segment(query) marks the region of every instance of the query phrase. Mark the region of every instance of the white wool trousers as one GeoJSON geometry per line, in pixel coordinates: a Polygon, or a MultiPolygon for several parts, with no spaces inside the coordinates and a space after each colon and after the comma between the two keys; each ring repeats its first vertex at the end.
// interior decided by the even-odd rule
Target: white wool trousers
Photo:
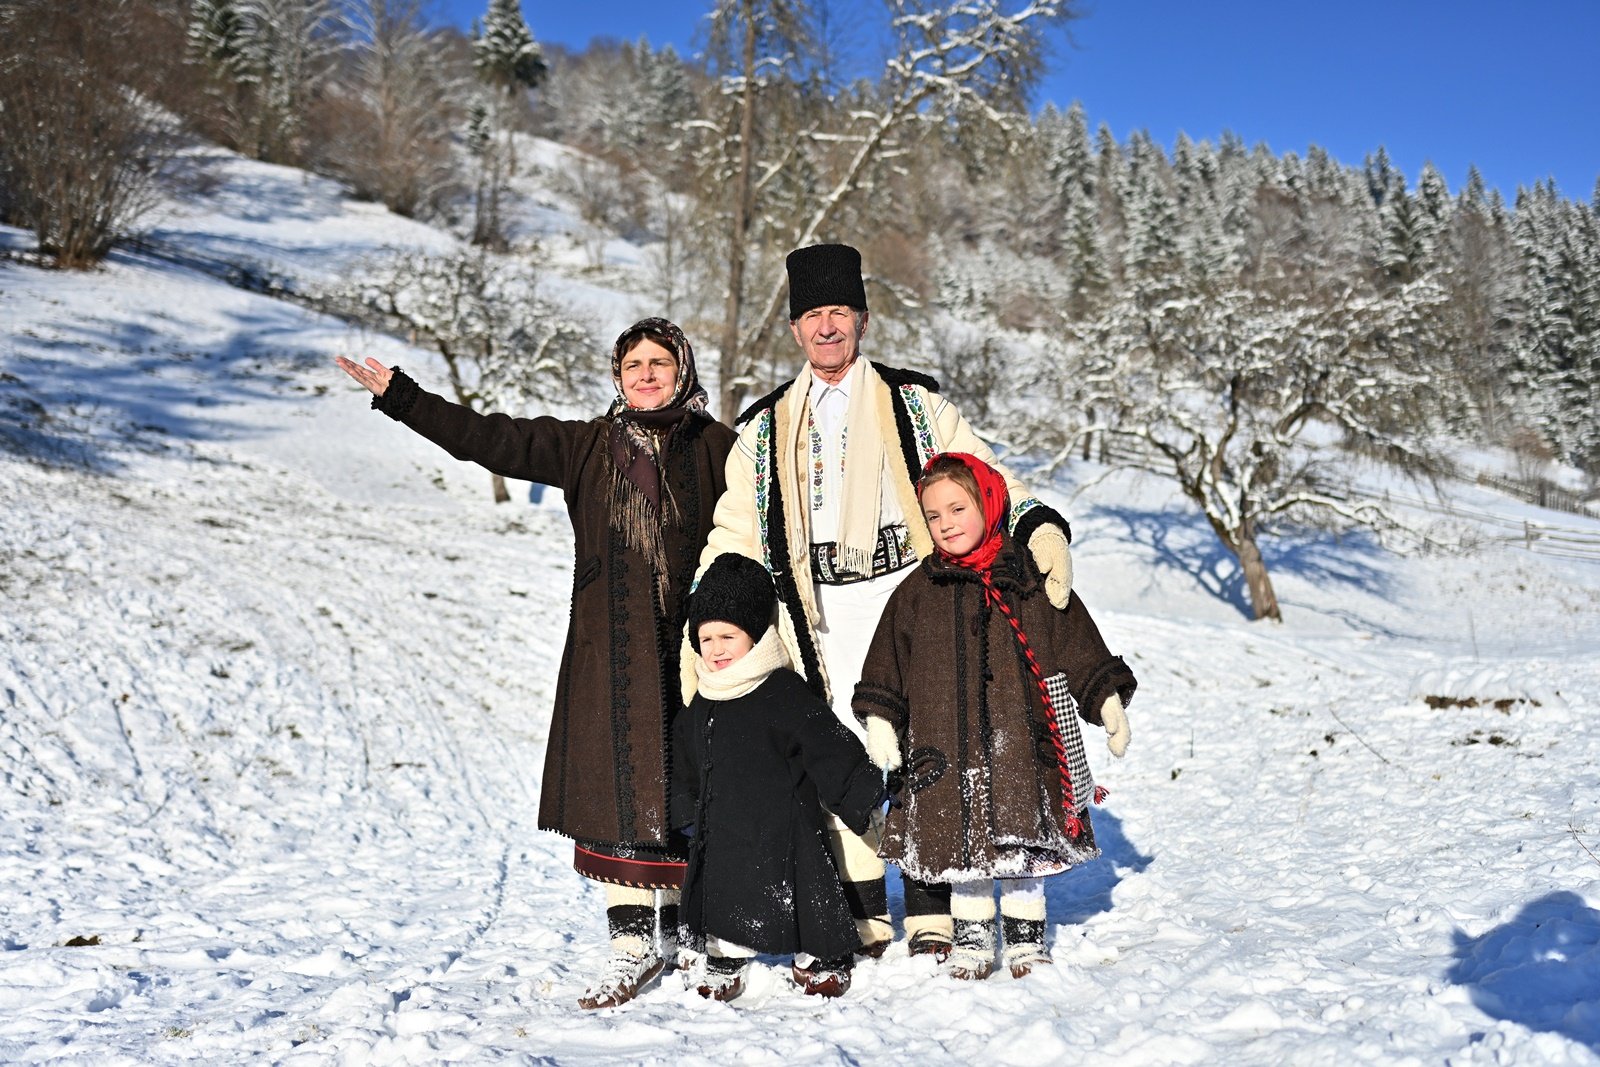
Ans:
{"type": "Polygon", "coordinates": [[[832,706],[836,716],[864,742],[865,730],[851,711],[854,689],[860,678],[865,659],[887,602],[897,586],[914,572],[915,565],[873,579],[846,585],[814,584],[814,593],[819,615],[816,631],[821,656],[831,689],[832,706]]]}
{"type": "MultiPolygon", "coordinates": [[[[830,685],[833,711],[838,719],[860,739],[865,741],[865,730],[851,710],[854,690],[884,609],[895,588],[915,571],[914,565],[867,581],[843,585],[815,584],[813,588],[819,616],[817,626],[818,650],[830,685]]],[[[877,842],[854,834],[836,818],[831,818],[829,840],[851,904],[863,945],[892,940],[884,883],[885,865],[877,853],[877,842]]],[[[949,940],[949,916],[907,916],[906,935],[913,938],[926,927],[942,931],[949,940]]]]}

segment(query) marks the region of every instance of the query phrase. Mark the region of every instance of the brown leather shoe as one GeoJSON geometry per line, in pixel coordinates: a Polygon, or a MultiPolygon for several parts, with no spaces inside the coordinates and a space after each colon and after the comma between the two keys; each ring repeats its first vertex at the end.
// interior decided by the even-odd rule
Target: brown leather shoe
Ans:
{"type": "Polygon", "coordinates": [[[617,953],[612,958],[599,981],[590,987],[578,1001],[580,1008],[591,1010],[616,1006],[634,999],[643,987],[660,975],[664,967],[664,961],[660,956],[652,954],[640,958],[617,953]]]}
{"type": "Polygon", "coordinates": [[[730,1001],[738,997],[743,991],[743,974],[715,978],[709,978],[696,987],[696,991],[703,998],[724,1002],[730,1001]]]}
{"type": "Polygon", "coordinates": [[[925,955],[932,955],[937,962],[942,963],[948,958],[952,947],[949,941],[934,935],[924,933],[917,935],[911,939],[908,945],[908,952],[910,956],[925,955]]]}
{"type": "Polygon", "coordinates": [[[965,953],[957,953],[946,965],[946,973],[957,980],[974,981],[986,979],[992,972],[994,964],[970,956],[965,953]]]}
{"type": "Polygon", "coordinates": [[[884,939],[861,945],[855,950],[857,954],[866,958],[878,959],[882,957],[891,943],[891,939],[884,939]]]}
{"type": "Polygon", "coordinates": [[[836,966],[827,966],[820,962],[810,969],[805,969],[792,965],[792,975],[796,983],[802,987],[807,995],[817,995],[828,998],[839,997],[850,988],[851,974],[849,969],[836,966]]]}
{"type": "Polygon", "coordinates": [[[1047,949],[1041,944],[1024,944],[1008,945],[1002,955],[1002,962],[1007,965],[1013,978],[1018,979],[1025,977],[1041,966],[1053,965],[1053,961],[1047,949]]]}

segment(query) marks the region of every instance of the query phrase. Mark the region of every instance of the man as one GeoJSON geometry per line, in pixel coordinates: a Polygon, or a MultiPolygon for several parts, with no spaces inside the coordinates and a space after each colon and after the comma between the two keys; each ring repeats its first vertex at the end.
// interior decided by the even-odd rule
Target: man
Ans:
{"type": "MultiPolygon", "coordinates": [[[[728,461],[725,488],[700,563],[701,571],[722,552],[737,552],[762,562],[774,576],[780,601],[778,627],[798,670],[845,724],[864,740],[869,754],[882,769],[899,766],[898,740],[880,719],[870,735],[851,713],[851,700],[866,653],[889,595],[933,547],[916,499],[915,482],[928,458],[941,451],[970,452],[1005,475],[1012,500],[1011,533],[1029,549],[1042,572],[1050,602],[1064,608],[1072,585],[1068,526],[1061,516],[1035,499],[995,458],[929,377],[860,359],[860,344],[869,322],[859,251],[847,245],[825,244],[794,250],[786,259],[790,290],[790,331],[808,360],[796,378],[750,406],[738,419],[743,428],[728,461]]],[[[874,847],[834,819],[830,838],[866,953],[879,956],[891,938],[882,862],[874,847]]],[[[950,949],[949,888],[905,880],[906,932],[911,952],[944,956],[950,949]]],[[[686,677],[686,703],[693,690],[693,673],[686,677]]]]}

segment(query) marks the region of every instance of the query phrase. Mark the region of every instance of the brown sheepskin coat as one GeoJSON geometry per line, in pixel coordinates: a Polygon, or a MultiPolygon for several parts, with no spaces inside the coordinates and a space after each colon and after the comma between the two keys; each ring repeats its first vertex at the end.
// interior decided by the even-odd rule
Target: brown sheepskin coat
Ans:
{"type": "Polygon", "coordinates": [[[704,417],[687,414],[671,433],[665,450],[664,479],[682,519],[663,528],[669,573],[666,618],[656,605],[654,580],[647,557],[627,545],[610,520],[608,504],[613,465],[607,448],[611,420],[571,421],[480,414],[424,390],[401,421],[458,458],[507,476],[562,488],[576,537],[571,616],[558,678],[543,775],[538,825],[588,844],[661,846],[668,841],[669,741],[681,704],[677,681],[677,649],[686,616],[686,596],[724,484],[724,463],[736,437],[730,428],[704,417]]]}
{"type": "MultiPolygon", "coordinates": [[[[914,878],[936,882],[1041,874],[1096,855],[1087,815],[1079,838],[1068,835],[1059,774],[1042,695],[1003,613],[988,605],[977,573],[931,557],[892,594],[871,645],[852,701],[858,717],[879,716],[894,724],[902,739],[903,779],[899,805],[891,809],[881,854],[914,878]]],[[[1021,623],[1045,677],[1064,671],[1084,722],[1100,727],[1102,703],[1114,692],[1128,703],[1137,683],[1124,661],[1111,655],[1091,616],[1074,592],[1065,611],[1051,607],[1031,559],[1007,536],[992,569],[994,582],[1021,623]]]]}

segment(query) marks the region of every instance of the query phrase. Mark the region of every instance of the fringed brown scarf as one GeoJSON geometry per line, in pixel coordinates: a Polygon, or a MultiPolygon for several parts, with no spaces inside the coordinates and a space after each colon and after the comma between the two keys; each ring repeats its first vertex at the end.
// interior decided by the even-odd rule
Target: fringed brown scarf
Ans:
{"type": "Polygon", "coordinates": [[[625,545],[647,558],[654,581],[658,609],[666,615],[669,581],[664,535],[666,526],[680,524],[682,517],[661,469],[671,435],[689,412],[681,407],[643,411],[628,409],[613,418],[609,434],[610,482],[609,495],[610,523],[622,534],[625,545]]]}

